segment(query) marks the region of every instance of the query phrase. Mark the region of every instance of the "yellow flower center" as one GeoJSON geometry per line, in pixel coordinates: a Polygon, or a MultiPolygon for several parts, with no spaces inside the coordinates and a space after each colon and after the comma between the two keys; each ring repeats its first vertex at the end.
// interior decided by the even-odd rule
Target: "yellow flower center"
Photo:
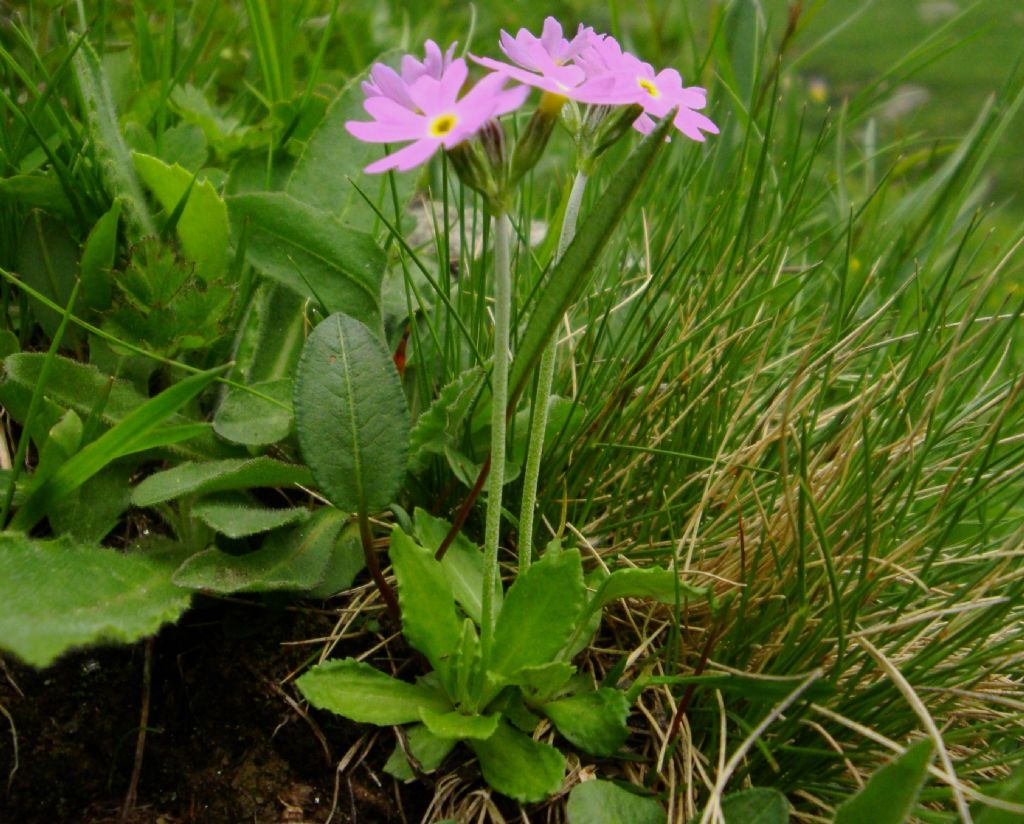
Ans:
{"type": "Polygon", "coordinates": [[[434,118],[429,127],[429,132],[432,137],[442,137],[450,132],[457,125],[458,119],[452,114],[444,114],[434,118]]]}
{"type": "Polygon", "coordinates": [[[652,81],[642,78],[638,78],[638,85],[653,98],[656,98],[660,96],[660,92],[652,81]]]}

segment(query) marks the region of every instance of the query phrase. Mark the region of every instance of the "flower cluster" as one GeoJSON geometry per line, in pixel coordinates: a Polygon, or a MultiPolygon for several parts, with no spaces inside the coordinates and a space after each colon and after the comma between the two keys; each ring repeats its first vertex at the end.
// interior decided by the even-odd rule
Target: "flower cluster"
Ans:
{"type": "Polygon", "coordinates": [[[488,122],[523,105],[531,86],[558,100],[603,107],[628,107],[638,114],[632,125],[645,134],[653,129],[655,120],[675,110],[673,124],[682,134],[696,141],[704,141],[704,133],[718,134],[717,126],[698,110],[706,105],[705,89],[684,86],[680,74],[672,68],[656,72],[650,64],[623,50],[614,38],[580,25],[572,40],[564,36],[560,23],[548,16],[539,38],[522,28],[514,37],[503,31],[499,42],[506,61],[470,55],[473,61],[491,72],[460,96],[469,74],[466,60],[454,57],[455,44],[443,52],[435,42],[427,40],[423,62],[408,54],[401,62],[400,72],[378,63],[371,68],[369,80],[362,84],[367,97],[363,105],[373,121],[348,121],[345,126],[357,139],[374,143],[408,143],[405,147],[369,165],[365,171],[407,170],[426,161],[440,149],[451,149],[478,133],[488,122]]]}

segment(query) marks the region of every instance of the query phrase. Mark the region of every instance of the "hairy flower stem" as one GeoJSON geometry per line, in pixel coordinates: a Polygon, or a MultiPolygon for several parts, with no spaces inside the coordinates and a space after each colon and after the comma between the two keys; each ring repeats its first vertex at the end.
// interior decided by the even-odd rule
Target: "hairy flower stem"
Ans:
{"type": "MultiPolygon", "coordinates": [[[[529,570],[533,552],[533,534],[538,482],[553,381],[557,346],[557,331],[548,343],[542,354],[538,369],[538,383],[531,416],[530,437],[525,468],[519,532],[519,575],[529,570]]],[[[554,264],[561,259],[575,235],[578,216],[587,182],[587,176],[581,171],[576,174],[565,210],[554,264]]]]}
{"type": "Polygon", "coordinates": [[[486,662],[494,631],[496,606],[494,594],[498,581],[498,554],[506,449],[506,409],[508,401],[509,337],[511,306],[511,279],[510,264],[511,224],[506,212],[495,215],[495,323],[494,362],[491,378],[492,399],[491,420],[491,465],[486,512],[484,554],[484,575],[482,600],[481,653],[486,662]]]}

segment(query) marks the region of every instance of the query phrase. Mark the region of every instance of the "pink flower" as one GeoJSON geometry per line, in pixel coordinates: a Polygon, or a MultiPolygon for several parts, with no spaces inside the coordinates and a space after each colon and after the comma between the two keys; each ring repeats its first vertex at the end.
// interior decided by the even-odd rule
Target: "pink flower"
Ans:
{"type": "Polygon", "coordinates": [[[366,173],[377,173],[393,169],[404,171],[424,163],[440,148],[451,148],[474,134],[489,120],[518,108],[525,100],[528,90],[522,87],[503,90],[506,78],[497,74],[487,75],[459,100],[458,96],[467,78],[468,70],[465,60],[458,58],[442,69],[438,78],[425,73],[404,87],[410,106],[386,94],[369,96],[363,106],[373,121],[348,121],[345,125],[347,130],[360,140],[373,143],[413,142],[365,168],[366,173]]]}
{"type": "Polygon", "coordinates": [[[570,63],[590,44],[595,35],[592,29],[581,24],[571,41],[565,38],[560,24],[554,17],[547,17],[540,38],[521,28],[514,38],[503,30],[500,36],[500,45],[503,52],[516,65],[484,57],[471,56],[474,61],[524,84],[558,95],[585,102],[599,102],[600,92],[607,85],[602,79],[591,83],[582,67],[570,63]]]}
{"type": "Polygon", "coordinates": [[[678,130],[695,141],[705,141],[704,133],[719,134],[718,128],[710,119],[696,111],[706,106],[706,90],[698,87],[684,87],[679,72],[673,69],[666,69],[656,73],[650,64],[623,50],[612,36],[595,36],[577,58],[577,62],[583,69],[589,78],[600,78],[607,84],[602,91],[602,99],[591,101],[609,104],[640,104],[645,112],[634,123],[635,128],[646,134],[654,128],[654,117],[662,117],[675,107],[679,108],[673,122],[678,130]]]}
{"type": "Polygon", "coordinates": [[[370,70],[370,79],[360,84],[367,97],[379,96],[388,98],[413,111],[417,109],[409,94],[408,87],[421,77],[426,76],[439,80],[445,71],[451,66],[457,43],[452,43],[443,54],[437,43],[428,39],[425,44],[425,57],[422,62],[412,55],[404,55],[401,61],[401,74],[383,63],[375,63],[370,70]]]}

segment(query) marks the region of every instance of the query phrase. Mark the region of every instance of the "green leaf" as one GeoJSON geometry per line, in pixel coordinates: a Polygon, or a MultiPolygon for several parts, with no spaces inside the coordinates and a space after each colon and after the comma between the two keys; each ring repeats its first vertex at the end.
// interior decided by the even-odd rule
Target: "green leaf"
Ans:
{"type": "Polygon", "coordinates": [[[154,194],[167,214],[173,213],[187,191],[188,199],[176,224],[176,229],[184,254],[196,265],[196,274],[207,283],[219,280],[226,274],[228,263],[229,224],[226,205],[210,182],[206,179],[194,180],[194,174],[179,165],[168,165],[158,158],[133,152],[134,167],[146,185],[154,194]]]}
{"type": "MultiPolygon", "coordinates": [[[[441,563],[456,601],[469,617],[479,625],[482,611],[481,595],[484,577],[484,564],[482,551],[460,531],[446,552],[441,563]]],[[[435,554],[450,529],[450,524],[443,519],[437,518],[420,508],[414,510],[414,530],[422,544],[435,554]]],[[[503,597],[500,581],[495,581],[495,603],[500,607],[503,597]]]]}
{"type": "Polygon", "coordinates": [[[300,448],[323,494],[338,508],[351,512],[381,511],[394,500],[404,480],[407,460],[408,420],[405,397],[391,357],[376,336],[360,321],[339,312],[320,323],[307,340],[296,374],[294,407],[300,448]]]}
{"type": "Polygon", "coordinates": [[[112,299],[111,276],[116,254],[118,229],[121,210],[121,201],[115,201],[111,209],[98,220],[91,231],[83,247],[80,264],[80,277],[81,281],[80,300],[84,308],[100,311],[110,308],[112,299]]]}
{"type": "Polygon", "coordinates": [[[445,714],[452,708],[442,695],[426,687],[397,680],[364,663],[349,659],[329,661],[314,667],[297,679],[296,683],[303,696],[315,707],[333,712],[358,722],[387,726],[418,721],[422,708],[445,714]]]}
{"type": "Polygon", "coordinates": [[[45,667],[70,648],[106,642],[128,643],[156,632],[163,624],[177,619],[189,606],[191,594],[170,583],[172,565],[138,554],[125,554],[105,548],[77,545],[65,539],[57,541],[33,541],[24,536],[7,533],[0,534],[0,646],[35,667],[45,667]]]}
{"type": "Polygon", "coordinates": [[[214,431],[221,437],[234,443],[250,446],[263,446],[276,443],[287,438],[293,428],[294,418],[291,409],[293,383],[290,378],[284,378],[249,384],[252,389],[280,402],[284,407],[244,391],[233,389],[229,391],[218,409],[213,422],[214,431]]]}
{"type": "Polygon", "coordinates": [[[780,791],[768,788],[752,788],[730,794],[722,799],[721,805],[725,824],[789,824],[789,803],[780,791]]]}
{"type": "Polygon", "coordinates": [[[232,220],[249,222],[246,250],[247,259],[263,275],[309,298],[324,302],[327,312],[343,311],[368,326],[378,337],[382,337],[381,304],[381,283],[386,264],[383,252],[370,235],[348,228],[326,213],[306,205],[286,194],[266,192],[235,195],[227,198],[232,220]]]}
{"type": "Polygon", "coordinates": [[[265,532],[305,520],[309,515],[309,510],[304,507],[293,507],[276,509],[254,506],[251,502],[230,500],[205,500],[196,504],[192,509],[192,515],[217,532],[232,538],[240,538],[265,532]]]}
{"type": "Polygon", "coordinates": [[[477,755],[484,778],[492,788],[516,800],[527,803],[542,801],[560,789],[565,775],[566,760],[558,750],[546,744],[538,742],[504,722],[500,722],[495,733],[485,740],[468,740],[467,742],[477,755]]]}
{"type": "MultiPolygon", "coordinates": [[[[1020,805],[1024,805],[1024,766],[1019,766],[1006,781],[982,788],[986,795],[1020,805]]],[[[971,811],[975,824],[1018,824],[1021,818],[1020,813],[989,806],[978,806],[971,811]]]]}
{"type": "MultiPolygon", "coordinates": [[[[335,540],[324,576],[324,580],[309,592],[309,598],[328,598],[349,588],[357,575],[364,568],[365,560],[358,523],[352,522],[343,528],[335,540]]],[[[326,508],[327,511],[338,512],[332,508],[326,508]]]]}
{"type": "Polygon", "coordinates": [[[509,683],[531,691],[539,697],[544,698],[552,695],[566,685],[577,669],[566,662],[554,661],[548,663],[523,668],[507,677],[509,683]]]}
{"type": "Polygon", "coordinates": [[[486,374],[482,368],[475,367],[462,372],[444,387],[426,411],[418,417],[410,433],[410,471],[417,474],[428,466],[430,456],[434,454],[444,455],[446,448],[459,448],[464,436],[464,426],[485,382],[486,374]]]}
{"type": "MultiPolygon", "coordinates": [[[[355,77],[343,88],[331,103],[322,122],[307,143],[287,183],[286,192],[296,198],[337,217],[346,225],[365,231],[372,231],[377,221],[376,215],[365,203],[352,184],[350,178],[366,192],[379,192],[379,204],[386,204],[385,213],[390,212],[391,192],[386,176],[366,176],[361,169],[380,156],[381,148],[355,139],[344,127],[345,121],[364,118],[363,102],[366,97],[360,86],[361,77],[355,77]]],[[[416,184],[415,175],[396,175],[394,179],[400,207],[408,201],[416,184]]],[[[397,58],[397,50],[389,55],[397,58]]]]}
{"type": "Polygon", "coordinates": [[[610,688],[601,688],[543,704],[541,710],[555,725],[561,734],[572,743],[586,752],[600,756],[611,756],[622,746],[629,734],[626,722],[629,714],[629,701],[622,690],[610,688]]]}
{"type": "Polygon", "coordinates": [[[585,595],[580,554],[574,549],[558,553],[548,553],[521,575],[510,588],[498,616],[495,628],[494,645],[488,668],[500,675],[510,675],[526,667],[544,664],[554,659],[571,635],[580,617],[585,595]]]}
{"type": "Polygon", "coordinates": [[[665,811],[659,802],[652,798],[642,796],[629,791],[610,781],[590,780],[577,785],[570,793],[567,808],[568,824],[635,824],[665,824],[667,819],[665,811]]]}
{"type": "Polygon", "coordinates": [[[598,609],[617,599],[635,597],[652,599],[664,604],[674,605],[678,598],[680,602],[686,599],[707,599],[710,590],[706,588],[698,588],[679,580],[677,574],[671,570],[658,567],[650,568],[631,568],[617,569],[601,581],[589,605],[589,609],[598,609]]]}
{"type": "Polygon", "coordinates": [[[392,531],[389,554],[398,585],[398,594],[402,617],[403,634],[410,644],[422,653],[447,682],[450,673],[449,658],[457,649],[461,641],[462,629],[455,607],[455,602],[441,563],[435,560],[431,552],[416,543],[397,526],[392,531]]]}
{"type": "Polygon", "coordinates": [[[84,40],[74,57],[75,69],[93,141],[97,149],[101,170],[111,191],[124,200],[130,222],[136,230],[136,236],[156,234],[156,228],[149,211],[126,144],[122,135],[108,80],[102,62],[89,42],[84,40]]]}
{"type": "Polygon", "coordinates": [[[73,208],[58,178],[52,174],[26,174],[0,179],[0,202],[10,202],[39,208],[66,218],[73,216],[73,208]]]}
{"type": "Polygon", "coordinates": [[[250,459],[229,459],[205,462],[186,462],[164,471],[153,474],[141,482],[133,491],[132,502],[137,507],[147,507],[186,496],[233,490],[264,487],[273,488],[312,484],[312,476],[307,468],[300,465],[283,463],[267,457],[258,457],[250,459]]]}
{"type": "MultiPolygon", "coordinates": [[[[417,761],[420,772],[427,773],[435,771],[455,746],[457,741],[453,739],[438,738],[421,723],[405,728],[406,743],[410,754],[417,761]]],[[[401,746],[396,744],[395,748],[384,767],[384,771],[403,782],[416,777],[401,746]]]]}
{"type": "Polygon", "coordinates": [[[48,514],[50,525],[55,533],[68,535],[72,538],[83,543],[94,544],[101,541],[118,526],[122,515],[130,506],[130,478],[132,467],[126,462],[115,462],[101,471],[72,494],[53,506],[48,514]]]}
{"type": "Polygon", "coordinates": [[[595,264],[665,142],[665,138],[672,126],[672,118],[666,116],[637,147],[617,171],[589,214],[582,221],[574,240],[554,268],[543,287],[538,290],[539,298],[532,310],[527,325],[520,338],[509,376],[510,398],[518,397],[531,379],[542,352],[561,322],[564,315],[584,290],[595,268],[595,264]]]}
{"type": "Polygon", "coordinates": [[[904,753],[876,771],[861,790],[837,807],[834,820],[835,824],[859,824],[864,821],[873,824],[902,824],[910,817],[919,794],[926,780],[934,749],[931,739],[923,739],[907,749],[904,753]]]}
{"type": "Polygon", "coordinates": [[[269,535],[259,549],[243,555],[231,555],[214,548],[197,553],[186,560],[174,574],[173,581],[180,586],[225,594],[235,592],[260,592],[278,590],[308,590],[323,583],[339,530],[346,516],[330,507],[318,510],[304,525],[269,535]]]}
{"type": "MultiPolygon", "coordinates": [[[[78,248],[64,224],[58,220],[34,211],[26,217],[22,225],[17,248],[16,267],[24,282],[61,306],[67,306],[78,272],[78,248]]],[[[37,302],[32,305],[33,315],[48,336],[53,337],[63,318],[63,312],[54,310],[37,302]]],[[[71,326],[65,332],[73,340],[78,338],[78,330],[71,326]]]]}
{"type": "Polygon", "coordinates": [[[494,734],[498,726],[500,715],[496,713],[489,715],[467,715],[457,712],[439,713],[426,709],[420,709],[420,715],[421,719],[429,731],[434,735],[442,739],[463,740],[485,740],[494,734]]]}
{"type": "Polygon", "coordinates": [[[32,490],[10,524],[12,529],[27,531],[41,519],[52,504],[68,495],[116,458],[130,454],[145,446],[145,439],[161,424],[206,388],[222,370],[214,369],[189,377],[170,387],[127,415],[124,419],[100,437],[86,446],[58,469],[51,477],[32,490]]]}

